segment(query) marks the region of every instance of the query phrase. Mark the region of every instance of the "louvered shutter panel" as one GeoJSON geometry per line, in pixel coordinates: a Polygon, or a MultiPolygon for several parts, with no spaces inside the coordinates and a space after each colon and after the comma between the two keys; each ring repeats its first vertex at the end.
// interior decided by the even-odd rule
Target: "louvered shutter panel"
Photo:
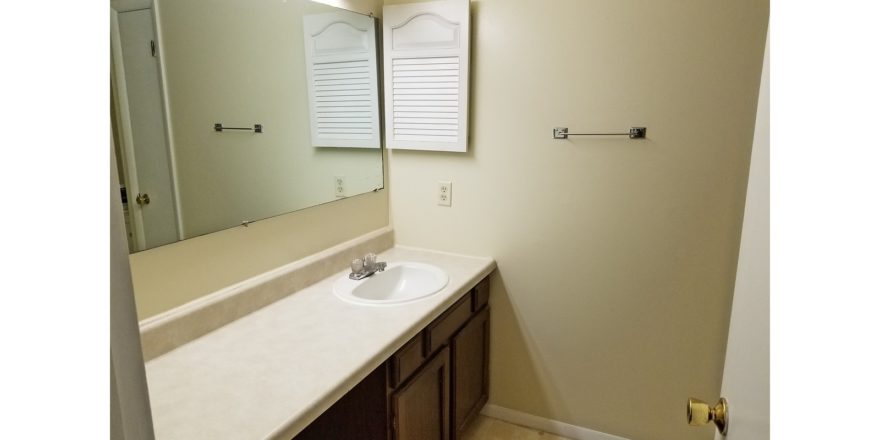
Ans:
{"type": "Polygon", "coordinates": [[[308,88],[312,146],[317,147],[344,147],[379,148],[381,144],[379,114],[375,27],[373,18],[354,14],[332,12],[303,16],[307,84],[308,88]]]}
{"type": "Polygon", "coordinates": [[[385,6],[383,9],[384,79],[386,148],[465,152],[467,148],[469,45],[469,0],[445,0],[441,1],[385,6]]]}

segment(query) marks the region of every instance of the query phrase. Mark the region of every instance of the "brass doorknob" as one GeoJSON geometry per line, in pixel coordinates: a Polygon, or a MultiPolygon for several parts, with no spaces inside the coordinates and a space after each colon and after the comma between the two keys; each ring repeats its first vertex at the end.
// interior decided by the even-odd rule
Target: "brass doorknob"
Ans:
{"type": "Polygon", "coordinates": [[[148,205],[150,202],[150,197],[148,194],[144,193],[142,194],[138,194],[135,199],[138,204],[142,206],[144,205],[148,205]]]}
{"type": "Polygon", "coordinates": [[[727,435],[729,413],[726,399],[722,397],[714,407],[710,407],[707,403],[697,399],[689,398],[687,405],[687,418],[689,426],[700,426],[708,424],[710,422],[714,422],[719,432],[723,435],[727,435]]]}

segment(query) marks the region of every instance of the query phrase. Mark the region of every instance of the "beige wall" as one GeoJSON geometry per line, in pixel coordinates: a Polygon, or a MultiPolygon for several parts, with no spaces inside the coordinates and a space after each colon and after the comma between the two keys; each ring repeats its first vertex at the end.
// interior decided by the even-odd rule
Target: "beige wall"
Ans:
{"type": "Polygon", "coordinates": [[[690,396],[712,399],[718,396],[734,280],[769,4],[766,0],[727,2],[686,1],[480,0],[473,1],[471,141],[468,154],[451,154],[395,150],[390,153],[390,196],[397,243],[495,257],[499,267],[492,286],[493,325],[490,403],[633,439],[711,439],[713,430],[688,427],[685,422],[685,399],[690,396]],[[589,131],[624,130],[642,124],[648,127],[648,140],[632,141],[620,138],[573,138],[570,142],[551,139],[554,125],[589,131]],[[452,208],[437,207],[434,196],[437,180],[453,181],[452,208]]]}
{"type": "MultiPolygon", "coordinates": [[[[379,191],[329,203],[257,222],[246,228],[238,227],[133,254],[130,257],[139,320],[153,316],[225,287],[389,224],[387,191],[379,191]]],[[[381,15],[381,0],[346,0],[343,6],[362,13],[377,11],[374,15],[381,15]]]]}

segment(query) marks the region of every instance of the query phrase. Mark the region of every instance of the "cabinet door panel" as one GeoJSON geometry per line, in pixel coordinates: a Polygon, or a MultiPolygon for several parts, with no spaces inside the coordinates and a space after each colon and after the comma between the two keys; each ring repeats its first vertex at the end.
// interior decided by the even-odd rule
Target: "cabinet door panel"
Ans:
{"type": "Polygon", "coordinates": [[[449,349],[445,348],[440,351],[414,376],[392,395],[392,402],[393,420],[392,427],[395,440],[450,440],[449,418],[450,370],[449,349]]]}
{"type": "Polygon", "coordinates": [[[486,401],[488,396],[488,355],[489,333],[489,310],[487,306],[469,322],[452,340],[453,379],[453,414],[453,431],[457,434],[461,432],[465,426],[479,411],[486,401]]]}

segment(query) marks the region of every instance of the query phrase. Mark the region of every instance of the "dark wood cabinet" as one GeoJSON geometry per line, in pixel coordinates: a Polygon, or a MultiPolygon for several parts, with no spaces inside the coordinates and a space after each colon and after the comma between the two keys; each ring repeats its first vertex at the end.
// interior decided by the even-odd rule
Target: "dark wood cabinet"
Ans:
{"type": "Polygon", "coordinates": [[[458,438],[465,427],[477,415],[488,399],[489,313],[488,308],[483,308],[465,327],[452,338],[451,349],[453,366],[452,391],[452,427],[454,438],[458,438]]]}
{"type": "Polygon", "coordinates": [[[488,399],[489,332],[488,276],[451,306],[300,433],[294,440],[456,440],[468,423],[474,419],[488,399]]]}
{"type": "Polygon", "coordinates": [[[391,395],[392,431],[392,440],[450,440],[450,434],[450,363],[449,348],[444,348],[436,354],[409,380],[391,395]]]}
{"type": "Polygon", "coordinates": [[[329,440],[333,439],[346,440],[387,440],[387,424],[383,421],[388,419],[386,400],[386,370],[384,364],[375,370],[295,437],[296,440],[329,440]]]}

